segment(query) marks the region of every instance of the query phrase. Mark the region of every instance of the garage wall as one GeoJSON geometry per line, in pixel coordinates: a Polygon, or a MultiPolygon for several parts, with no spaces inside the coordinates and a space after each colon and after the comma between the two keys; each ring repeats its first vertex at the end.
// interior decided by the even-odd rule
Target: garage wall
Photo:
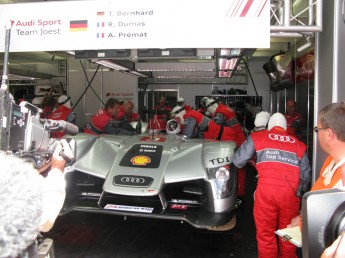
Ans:
{"type": "MultiPolygon", "coordinates": [[[[135,112],[137,112],[138,100],[138,81],[137,77],[127,75],[119,72],[100,68],[96,74],[97,65],[93,64],[90,65],[88,61],[69,60],[68,86],[69,85],[68,91],[74,104],[74,110],[77,114],[77,125],[81,128],[85,125],[90,118],[98,109],[102,107],[102,101],[105,103],[108,97],[114,97],[120,100],[125,100],[129,99],[134,101],[135,107],[135,112]],[[84,95],[82,94],[94,76],[94,79],[84,95]],[[85,69],[86,77],[83,69],[85,69]]],[[[166,84],[158,85],[149,85],[148,90],[176,90],[178,97],[184,97],[186,101],[189,105],[194,106],[195,100],[195,96],[202,95],[210,95],[213,87],[211,84],[166,84]]],[[[263,108],[269,111],[269,80],[265,72],[263,71],[262,66],[266,61],[252,62],[248,63],[259,96],[263,96],[263,108]]],[[[255,91],[253,85],[249,77],[248,79],[249,85],[217,85],[219,90],[234,88],[235,89],[247,90],[249,96],[255,96],[255,91]]],[[[176,103],[168,103],[172,106],[176,103]]]]}
{"type": "Polygon", "coordinates": [[[137,77],[131,76],[115,71],[111,71],[108,69],[103,69],[101,66],[97,72],[97,65],[93,64],[90,65],[87,61],[72,60],[69,61],[68,88],[68,92],[71,97],[74,104],[74,110],[77,115],[77,124],[79,128],[83,128],[93,114],[99,109],[103,107],[103,105],[110,96],[120,100],[132,100],[135,105],[135,113],[137,110],[138,93],[137,88],[138,82],[137,77]],[[88,86],[91,81],[91,85],[89,88],[88,86]],[[82,93],[86,90],[85,94],[82,93]]]}

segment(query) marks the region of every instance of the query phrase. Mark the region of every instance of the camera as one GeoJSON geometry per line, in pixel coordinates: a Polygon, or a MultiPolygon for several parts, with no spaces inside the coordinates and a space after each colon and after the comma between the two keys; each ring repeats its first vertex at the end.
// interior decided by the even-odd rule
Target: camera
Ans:
{"type": "MultiPolygon", "coordinates": [[[[1,150],[12,152],[14,155],[34,162],[36,168],[40,168],[48,162],[49,162],[52,155],[59,140],[50,138],[50,131],[62,131],[75,136],[79,131],[78,127],[65,121],[57,120],[41,119],[39,114],[43,111],[32,104],[25,101],[21,102],[20,105],[15,104],[7,90],[0,89],[0,103],[1,107],[0,112],[0,120],[1,126],[0,130],[1,150]]],[[[75,141],[67,138],[68,141],[73,152],[75,152],[75,141]]]]}
{"type": "Polygon", "coordinates": [[[309,192],[304,195],[302,199],[302,240],[303,244],[302,249],[303,257],[320,257],[325,248],[329,247],[345,229],[345,190],[334,188],[334,189],[309,192]]]}

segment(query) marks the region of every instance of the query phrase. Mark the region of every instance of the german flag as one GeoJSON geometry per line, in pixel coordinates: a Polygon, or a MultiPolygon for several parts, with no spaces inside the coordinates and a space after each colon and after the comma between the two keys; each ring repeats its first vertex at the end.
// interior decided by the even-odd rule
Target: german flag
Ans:
{"type": "Polygon", "coordinates": [[[88,24],[87,20],[73,20],[75,21],[70,21],[70,31],[73,32],[81,31],[85,31],[87,30],[87,26],[88,24]]]}
{"type": "Polygon", "coordinates": [[[97,12],[97,16],[104,16],[105,13],[103,12],[97,12]]]}

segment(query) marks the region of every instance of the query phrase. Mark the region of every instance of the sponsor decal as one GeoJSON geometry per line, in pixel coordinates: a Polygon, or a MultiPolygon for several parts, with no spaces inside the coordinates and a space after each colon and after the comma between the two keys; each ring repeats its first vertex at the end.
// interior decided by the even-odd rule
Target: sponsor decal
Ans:
{"type": "Polygon", "coordinates": [[[173,204],[171,204],[170,207],[172,209],[187,210],[188,206],[187,208],[187,205],[173,204]]]}
{"type": "Polygon", "coordinates": [[[181,203],[194,204],[198,204],[198,201],[194,200],[177,199],[172,199],[171,202],[176,203],[181,203]]]}
{"type": "Polygon", "coordinates": [[[276,140],[282,142],[295,143],[295,139],[289,136],[274,134],[269,134],[269,138],[272,140],[276,140]]]}
{"type": "Polygon", "coordinates": [[[257,153],[257,164],[261,163],[262,162],[278,162],[294,166],[298,166],[299,162],[299,160],[296,154],[288,151],[279,150],[267,149],[269,150],[264,150],[257,153]]]}
{"type": "Polygon", "coordinates": [[[141,143],[143,144],[136,144],[131,147],[126,153],[120,162],[120,166],[131,167],[139,167],[147,169],[152,168],[158,168],[160,164],[161,159],[163,150],[163,145],[147,144],[141,143]]]}
{"type": "Polygon", "coordinates": [[[101,195],[101,193],[86,192],[83,192],[79,195],[84,196],[100,197],[101,195]]]}
{"type": "Polygon", "coordinates": [[[88,21],[86,20],[73,20],[75,21],[70,21],[70,31],[72,32],[83,31],[87,31],[88,23],[88,21]]]}
{"type": "Polygon", "coordinates": [[[112,204],[108,204],[106,205],[105,205],[104,209],[114,210],[125,211],[137,212],[144,213],[152,213],[153,209],[154,208],[148,207],[144,207],[132,206],[120,205],[112,204]]]}
{"type": "Polygon", "coordinates": [[[136,156],[131,159],[132,164],[135,165],[139,165],[144,166],[152,161],[151,160],[149,157],[142,155],[138,155],[140,156],[136,156]]]}

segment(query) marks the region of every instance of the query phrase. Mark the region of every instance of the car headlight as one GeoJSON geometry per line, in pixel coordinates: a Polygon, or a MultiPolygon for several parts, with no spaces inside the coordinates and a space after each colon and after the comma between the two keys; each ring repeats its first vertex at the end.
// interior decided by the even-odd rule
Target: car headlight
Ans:
{"type": "Polygon", "coordinates": [[[227,181],[230,177],[230,175],[229,170],[224,167],[221,167],[217,169],[215,175],[216,179],[222,182],[227,181]]]}
{"type": "Polygon", "coordinates": [[[221,199],[226,198],[233,193],[235,185],[236,177],[234,171],[230,171],[230,167],[228,166],[221,166],[223,167],[212,168],[208,169],[208,177],[212,186],[213,186],[215,197],[216,195],[217,199],[221,199]]]}

